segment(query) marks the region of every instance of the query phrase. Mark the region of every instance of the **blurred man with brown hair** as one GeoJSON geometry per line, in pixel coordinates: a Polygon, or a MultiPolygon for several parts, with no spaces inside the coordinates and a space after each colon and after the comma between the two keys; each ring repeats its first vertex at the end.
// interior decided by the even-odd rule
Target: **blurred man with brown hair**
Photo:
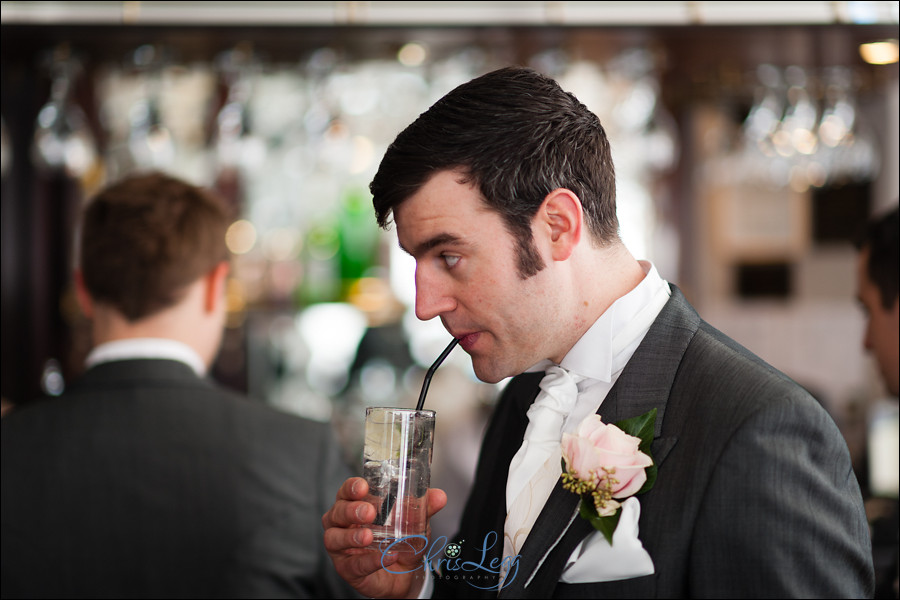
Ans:
{"type": "Polygon", "coordinates": [[[900,394],[900,310],[900,293],[898,289],[898,278],[900,255],[898,208],[894,209],[870,222],[857,244],[860,250],[857,261],[857,297],[865,312],[867,321],[864,342],[865,349],[873,354],[888,391],[893,396],[900,394]]]}
{"type": "Polygon", "coordinates": [[[2,593],[4,597],[347,597],[350,591],[335,574],[322,546],[319,519],[348,473],[328,426],[283,414],[218,386],[204,376],[218,353],[226,316],[225,285],[229,267],[225,235],[231,217],[218,196],[163,174],[149,174],[124,180],[102,191],[86,209],[81,234],[80,265],[75,278],[80,305],[91,320],[94,346],[86,361],[87,371],[61,398],[28,403],[2,419],[2,593]]]}
{"type": "MultiPolygon", "coordinates": [[[[858,248],[856,284],[857,298],[865,313],[866,323],[863,343],[864,349],[872,354],[888,393],[896,399],[900,390],[900,266],[900,209],[895,208],[868,221],[856,243],[858,248]]],[[[876,579],[875,598],[897,598],[900,590],[900,545],[898,541],[898,523],[900,508],[895,491],[880,495],[877,489],[866,489],[866,507],[871,527],[876,579]]],[[[896,448],[888,445],[886,454],[869,449],[866,453],[869,470],[876,464],[870,461],[896,460],[896,448]]],[[[896,412],[892,412],[894,428],[879,427],[881,431],[896,430],[896,412]]],[[[890,461],[886,466],[877,470],[892,471],[890,461]]],[[[892,473],[896,474],[896,467],[894,462],[892,473]]],[[[869,444],[877,443],[870,439],[869,444]]]]}

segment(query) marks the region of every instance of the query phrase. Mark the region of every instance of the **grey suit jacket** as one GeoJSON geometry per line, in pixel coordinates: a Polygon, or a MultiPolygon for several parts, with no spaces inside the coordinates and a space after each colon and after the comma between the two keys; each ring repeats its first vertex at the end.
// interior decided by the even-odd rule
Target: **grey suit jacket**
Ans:
{"type": "Polygon", "coordinates": [[[352,592],[335,573],[322,545],[321,517],[349,472],[342,462],[328,426],[278,412],[202,380],[182,363],[165,360],[131,360],[102,364],[91,369],[62,398],[36,401],[10,412],[2,421],[2,597],[350,597],[352,592]]]}
{"type": "MultiPolygon", "coordinates": [[[[579,497],[556,486],[538,518],[499,597],[710,597],[864,597],[872,595],[874,580],[869,535],[862,500],[844,439],[828,414],[801,387],[701,320],[677,288],[598,411],[607,423],[658,410],[652,453],[659,468],[655,487],[641,496],[640,539],[656,566],[654,575],[613,582],[571,585],[559,582],[565,563],[577,544],[594,530],[576,514],[579,497]]],[[[504,492],[509,462],[520,445],[527,423],[526,410],[537,395],[541,373],[517,376],[505,390],[486,433],[474,485],[456,539],[464,550],[458,560],[445,560],[436,584],[437,596],[497,597],[495,568],[501,559],[505,511],[504,492]]]]}

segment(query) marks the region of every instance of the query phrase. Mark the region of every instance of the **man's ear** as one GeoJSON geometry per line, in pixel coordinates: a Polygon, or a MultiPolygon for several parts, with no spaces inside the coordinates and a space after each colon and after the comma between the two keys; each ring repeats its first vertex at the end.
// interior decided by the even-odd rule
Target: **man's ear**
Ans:
{"type": "Polygon", "coordinates": [[[208,312],[213,312],[219,308],[219,303],[225,302],[225,286],[230,267],[228,261],[222,261],[209,271],[204,278],[205,283],[204,296],[204,309],[208,312]]]}
{"type": "Polygon", "coordinates": [[[547,232],[553,260],[565,260],[569,258],[580,241],[584,223],[583,209],[579,198],[570,190],[563,188],[558,188],[546,196],[539,210],[539,222],[547,232]]]}
{"type": "Polygon", "coordinates": [[[76,298],[78,304],[82,312],[87,319],[93,319],[94,305],[93,300],[85,285],[81,269],[75,269],[73,276],[76,298]]]}

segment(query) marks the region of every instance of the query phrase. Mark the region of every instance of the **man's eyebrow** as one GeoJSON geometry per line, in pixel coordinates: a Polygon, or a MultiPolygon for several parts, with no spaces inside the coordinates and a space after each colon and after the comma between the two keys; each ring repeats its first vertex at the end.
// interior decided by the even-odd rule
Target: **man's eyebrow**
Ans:
{"type": "Polygon", "coordinates": [[[414,257],[420,256],[425,253],[438,246],[448,244],[460,244],[462,239],[455,235],[448,233],[440,233],[418,244],[414,248],[409,249],[400,244],[400,247],[407,253],[414,257]]]}

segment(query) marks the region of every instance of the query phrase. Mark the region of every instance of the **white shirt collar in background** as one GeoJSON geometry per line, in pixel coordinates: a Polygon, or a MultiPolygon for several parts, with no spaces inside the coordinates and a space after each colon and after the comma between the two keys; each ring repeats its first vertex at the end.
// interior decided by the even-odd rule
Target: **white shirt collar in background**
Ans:
{"type": "Polygon", "coordinates": [[[99,345],[90,352],[85,362],[87,369],[102,363],[124,360],[137,359],[165,359],[178,361],[187,364],[198,376],[203,377],[206,372],[206,367],[199,354],[186,344],[171,339],[161,338],[133,338],[108,342],[99,345]]]}

